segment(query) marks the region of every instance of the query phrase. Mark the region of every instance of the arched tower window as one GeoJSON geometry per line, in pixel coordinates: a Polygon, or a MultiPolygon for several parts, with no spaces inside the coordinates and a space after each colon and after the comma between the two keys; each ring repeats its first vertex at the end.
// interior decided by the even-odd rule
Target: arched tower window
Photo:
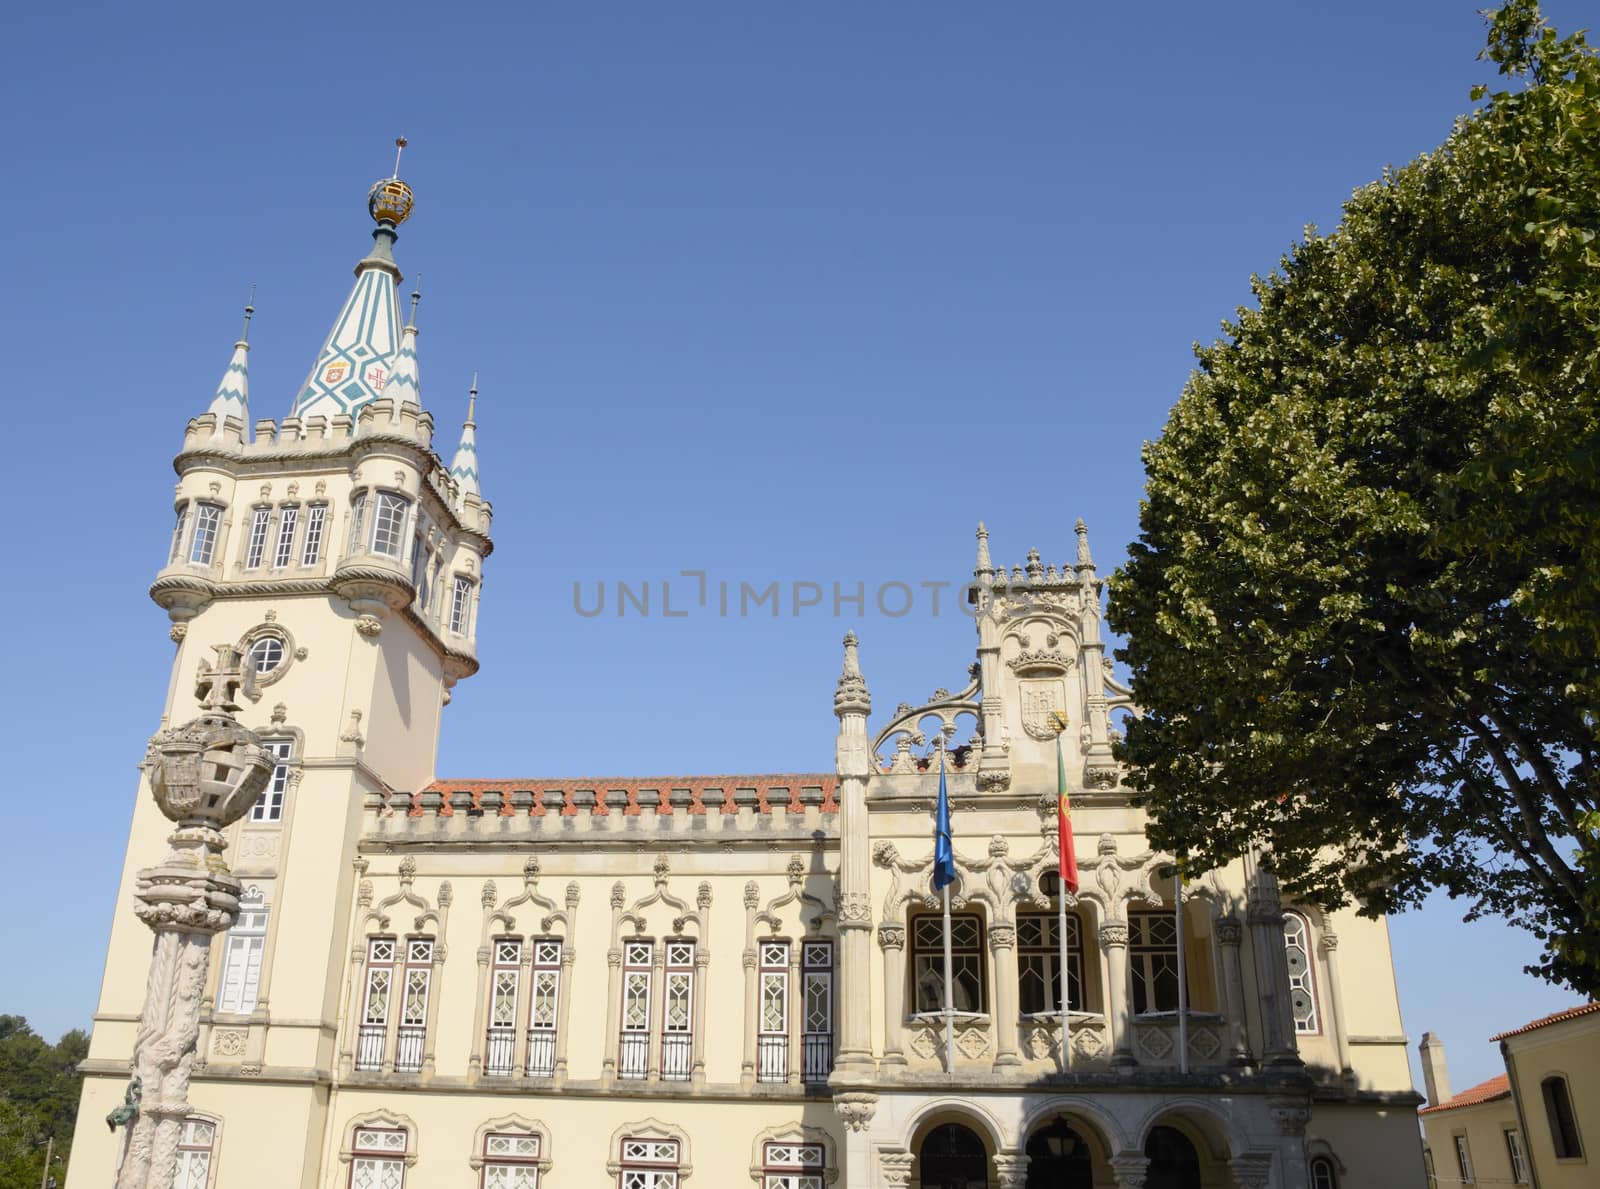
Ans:
{"type": "Polygon", "coordinates": [[[1290,1000],[1296,1034],[1314,1034],[1320,1032],[1320,1015],[1317,1002],[1313,967],[1310,928],[1306,917],[1297,912],[1290,911],[1284,913],[1284,930],[1285,948],[1290,988],[1290,1000]]]}
{"type": "Polygon", "coordinates": [[[1325,1156],[1318,1156],[1310,1163],[1310,1175],[1311,1189],[1338,1189],[1338,1183],[1332,1160],[1325,1156]]]}
{"type": "Polygon", "coordinates": [[[1555,1154],[1558,1159],[1579,1158],[1584,1155],[1566,1078],[1558,1075],[1546,1078],[1540,1083],[1555,1154]]]}

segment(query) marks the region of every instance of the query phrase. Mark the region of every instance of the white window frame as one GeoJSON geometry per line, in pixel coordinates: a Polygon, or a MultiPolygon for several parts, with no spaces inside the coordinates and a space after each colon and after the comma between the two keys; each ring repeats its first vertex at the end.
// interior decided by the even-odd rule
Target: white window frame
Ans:
{"type": "Polygon", "coordinates": [[[320,562],[326,529],[326,523],[329,505],[324,502],[308,504],[306,530],[302,547],[300,565],[307,568],[316,565],[320,562]]]}
{"type": "Polygon", "coordinates": [[[1291,994],[1290,1006],[1293,1016],[1294,1030],[1297,1035],[1315,1035],[1321,1033],[1321,1018],[1314,969],[1315,963],[1310,920],[1302,913],[1292,910],[1284,912],[1284,936],[1291,994]],[[1294,1006],[1295,992],[1304,992],[1309,1010],[1301,1011],[1294,1006]],[[1302,965],[1296,970],[1296,949],[1300,952],[1302,965]]]}
{"type": "MultiPolygon", "coordinates": [[[[914,1014],[938,1014],[944,1011],[943,926],[940,915],[920,914],[912,917],[909,927],[911,955],[907,970],[911,981],[911,1004],[914,1014]]],[[[956,912],[951,915],[952,973],[957,988],[977,986],[977,1000],[966,1005],[954,1001],[954,1011],[983,1016],[988,1010],[987,974],[984,950],[985,928],[982,916],[972,912],[956,912]]]]}
{"type": "Polygon", "coordinates": [[[263,633],[250,643],[246,653],[247,663],[251,664],[258,678],[277,672],[289,659],[288,644],[283,637],[272,631],[268,631],[263,633]],[[272,643],[277,645],[275,660],[269,664],[268,659],[273,656],[272,643]]]}
{"type": "Polygon", "coordinates": [[[398,1073],[418,1073],[422,1068],[425,1055],[429,1002],[431,992],[435,941],[431,937],[413,936],[403,940],[403,953],[396,956],[400,976],[395,1068],[398,1073]]]}
{"type": "Polygon", "coordinates": [[[278,822],[282,819],[286,793],[289,783],[290,763],[294,748],[294,739],[290,737],[269,737],[262,740],[264,749],[276,760],[267,785],[263,790],[251,810],[249,820],[253,823],[278,822]]]}
{"type": "Polygon", "coordinates": [[[1516,1128],[1507,1128],[1503,1130],[1512,1174],[1512,1181],[1516,1184],[1527,1184],[1530,1180],[1530,1171],[1526,1148],[1520,1130],[1516,1128]]]}
{"type": "Polygon", "coordinates": [[[368,937],[367,954],[362,975],[362,993],[357,1028],[355,1067],[358,1071],[373,1072],[382,1070],[387,1055],[389,1019],[394,1009],[396,973],[403,942],[391,934],[368,937]]]}
{"type": "Polygon", "coordinates": [[[761,1189],[825,1189],[827,1149],[822,1143],[800,1142],[768,1141],[763,1145],[761,1189]]]}
{"type": "Polygon", "coordinates": [[[499,937],[492,940],[485,1043],[484,1073],[489,1076],[510,1076],[514,1070],[519,1005],[521,1001],[521,967],[524,942],[518,937],[499,937]]]}
{"type": "Polygon", "coordinates": [[[188,522],[189,505],[187,500],[176,507],[176,518],[168,564],[176,564],[183,553],[185,540],[185,532],[188,522]]]}
{"type": "Polygon", "coordinates": [[[787,1081],[789,1072],[790,984],[790,942],[778,937],[758,941],[757,1042],[757,1082],[780,1083],[787,1081]]]}
{"type": "Polygon", "coordinates": [[[528,1052],[526,1069],[528,1076],[541,1077],[554,1075],[555,1049],[559,1021],[563,952],[563,942],[559,937],[533,938],[528,1013],[528,1052]],[[542,1059],[535,1062],[536,1055],[542,1059]]]}
{"type": "Polygon", "coordinates": [[[1310,1189],[1338,1189],[1338,1182],[1332,1159],[1325,1155],[1320,1155],[1313,1158],[1310,1163],[1310,1189]]]}
{"type": "MultiPolygon", "coordinates": [[[[1060,945],[1057,935],[1060,919],[1056,913],[1038,912],[1018,912],[1017,917],[1017,947],[1019,978],[1018,995],[1019,1013],[1024,1016],[1039,1015],[1058,1016],[1060,1009],[1060,945]],[[1041,986],[1044,999],[1043,1006],[1030,1006],[1024,1002],[1026,986],[1041,986]],[[1035,975],[1036,983],[1028,983],[1029,974],[1035,975]]],[[[1067,973],[1069,1009],[1073,1011],[1086,1011],[1084,971],[1085,960],[1082,925],[1077,912],[1069,910],[1067,914],[1067,973]]]]}
{"type": "Polygon", "coordinates": [[[207,501],[196,501],[194,523],[191,531],[187,555],[189,564],[209,568],[213,564],[220,535],[224,509],[221,504],[207,501]]]}
{"type": "Polygon", "coordinates": [[[215,1162],[215,1151],[218,1126],[216,1119],[198,1116],[190,1116],[184,1120],[179,1136],[173,1189],[210,1189],[215,1162]]]}
{"type": "Polygon", "coordinates": [[[271,516],[271,508],[266,506],[256,506],[252,510],[244,567],[248,570],[260,569],[265,559],[266,547],[271,516]]]}
{"type": "Polygon", "coordinates": [[[635,938],[624,940],[620,1008],[618,1075],[622,1080],[644,1080],[647,1076],[653,1017],[654,968],[655,944],[652,939],[635,938]],[[631,1049],[643,1053],[643,1059],[630,1062],[628,1054],[631,1049]]]}
{"type": "Polygon", "coordinates": [[[678,1140],[628,1136],[621,1140],[619,1146],[620,1163],[619,1189],[679,1189],[682,1147],[678,1140]]]}
{"type": "Polygon", "coordinates": [[[1455,1134],[1452,1138],[1461,1179],[1463,1183],[1471,1183],[1474,1179],[1469,1144],[1465,1134],[1455,1134]]]}
{"type": "Polygon", "coordinates": [[[365,1168],[377,1174],[371,1182],[374,1189],[403,1189],[406,1176],[409,1147],[409,1132],[400,1128],[358,1126],[353,1130],[349,1180],[350,1189],[357,1189],[357,1177],[365,1168]],[[391,1180],[386,1180],[386,1173],[398,1174],[391,1180]],[[395,1137],[399,1139],[399,1147],[395,1146],[395,1137]]]}
{"type": "Polygon", "coordinates": [[[269,910],[259,892],[254,896],[241,897],[239,915],[235,924],[224,936],[222,960],[219,964],[216,1012],[232,1014],[248,1014],[254,1011],[259,998],[260,982],[269,914],[269,910]]]}
{"type": "Polygon", "coordinates": [[[471,602],[475,585],[474,580],[469,576],[457,574],[454,579],[451,605],[449,617],[449,631],[459,635],[467,635],[471,618],[471,602]]]}
{"type": "Polygon", "coordinates": [[[396,492],[377,490],[375,494],[371,531],[366,538],[368,550],[373,554],[399,559],[403,556],[403,550],[412,502],[406,497],[396,492]]]}
{"type": "Polygon", "coordinates": [[[801,1065],[802,1081],[808,1083],[825,1081],[833,1067],[833,1051],[836,1009],[835,993],[836,949],[831,940],[811,938],[801,940],[801,993],[798,1007],[802,1032],[801,1065]],[[817,1021],[813,1014],[814,992],[819,992],[825,1001],[826,1027],[814,1027],[817,1021]],[[819,1063],[826,1068],[814,1067],[812,1048],[823,1048],[826,1060],[819,1063]]]}
{"type": "Polygon", "coordinates": [[[484,1136],[482,1151],[483,1164],[480,1177],[480,1189],[538,1189],[544,1148],[541,1134],[527,1132],[491,1131],[484,1136]]]}
{"type": "Polygon", "coordinates": [[[300,508],[298,504],[288,504],[280,507],[278,532],[274,549],[273,568],[282,569],[291,566],[294,556],[294,540],[299,521],[300,508]]]}
{"type": "Polygon", "coordinates": [[[1178,980],[1185,978],[1185,972],[1177,963],[1177,925],[1172,910],[1132,912],[1128,914],[1129,938],[1130,1004],[1136,1015],[1176,1011],[1178,1006],[1178,980]],[[1173,989],[1170,1003],[1163,1003],[1158,994],[1162,975],[1170,970],[1173,989]],[[1168,929],[1172,931],[1171,943],[1156,940],[1158,930],[1163,932],[1168,929]]]}

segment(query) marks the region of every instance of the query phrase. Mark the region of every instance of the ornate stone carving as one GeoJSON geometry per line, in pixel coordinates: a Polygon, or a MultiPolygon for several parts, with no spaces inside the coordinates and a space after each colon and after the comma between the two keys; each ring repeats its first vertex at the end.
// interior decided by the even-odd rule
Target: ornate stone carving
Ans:
{"type": "Polygon", "coordinates": [[[848,1092],[839,1094],[834,1097],[834,1108],[848,1131],[858,1133],[868,1130],[876,1110],[878,1099],[875,1094],[860,1092],[848,1092]]]}
{"type": "Polygon", "coordinates": [[[869,715],[871,708],[870,692],[859,668],[857,636],[852,632],[847,632],[843,639],[844,653],[843,669],[837,685],[834,702],[836,715],[842,717],[848,714],[869,715]]]}
{"type": "Polygon", "coordinates": [[[1215,923],[1216,934],[1219,944],[1226,946],[1238,946],[1242,939],[1242,924],[1236,916],[1229,914],[1218,918],[1215,923]]]}
{"type": "Polygon", "coordinates": [[[1123,1152],[1112,1157],[1110,1163],[1119,1189],[1143,1189],[1148,1171],[1149,1160],[1140,1152],[1123,1152]]]}
{"type": "Polygon", "coordinates": [[[359,709],[350,709],[350,724],[340,736],[340,741],[351,743],[359,748],[364,746],[365,738],[360,729],[360,725],[363,715],[359,709]]]}
{"type": "Polygon", "coordinates": [[[235,1057],[243,1054],[246,1040],[246,1033],[240,1029],[218,1029],[213,1033],[212,1051],[221,1056],[235,1057]]]}
{"type": "Polygon", "coordinates": [[[1279,1097],[1268,1099],[1269,1110],[1281,1133],[1286,1136],[1303,1135],[1310,1118],[1310,1105],[1308,1099],[1301,1097],[1279,1097]]]}
{"type": "Polygon", "coordinates": [[[1274,1154],[1270,1151],[1247,1151],[1234,1156],[1230,1163],[1230,1169],[1238,1185],[1243,1189],[1266,1189],[1270,1182],[1274,1154]]]}
{"type": "Polygon", "coordinates": [[[1100,926],[1099,934],[1102,946],[1107,947],[1118,947],[1125,948],[1128,943],[1128,927],[1125,922],[1115,921],[1108,921],[1100,926]]]}
{"type": "Polygon", "coordinates": [[[878,926],[877,932],[878,942],[881,948],[885,950],[904,950],[906,937],[905,926],[885,923],[878,926]]]}
{"type": "Polygon", "coordinates": [[[365,613],[358,616],[355,622],[356,631],[364,637],[374,638],[380,635],[383,629],[382,621],[376,616],[369,613],[365,613]]]}
{"type": "Polygon", "coordinates": [[[990,926],[989,939],[991,950],[1010,949],[1015,947],[1015,926],[1007,923],[996,923],[990,926]]]}
{"type": "Polygon", "coordinates": [[[909,1185],[914,1162],[914,1155],[907,1151],[881,1153],[879,1157],[879,1166],[882,1177],[882,1183],[885,1189],[906,1189],[909,1185]]]}
{"type": "Polygon", "coordinates": [[[980,769],[977,774],[976,779],[979,789],[988,792],[1002,792],[1009,788],[1011,781],[1011,774],[1008,766],[1004,768],[980,769]]]}
{"type": "Polygon", "coordinates": [[[867,893],[858,891],[844,892],[840,897],[839,910],[839,920],[842,925],[863,926],[870,924],[871,914],[869,899],[867,893]]]}
{"type": "Polygon", "coordinates": [[[1023,1189],[1027,1181],[1027,1171],[1030,1158],[1024,1154],[1015,1155],[997,1154],[993,1158],[998,1189],[1023,1189]]]}
{"type": "Polygon", "coordinates": [[[174,623],[169,629],[169,638],[175,643],[180,643],[186,638],[188,631],[188,625],[185,623],[174,623]]]}

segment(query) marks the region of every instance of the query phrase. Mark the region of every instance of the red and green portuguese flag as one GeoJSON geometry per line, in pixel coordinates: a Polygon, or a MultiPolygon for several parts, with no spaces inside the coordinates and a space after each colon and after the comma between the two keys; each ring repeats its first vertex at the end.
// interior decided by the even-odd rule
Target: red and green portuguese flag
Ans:
{"type": "Polygon", "coordinates": [[[1065,769],[1063,745],[1058,734],[1058,830],[1059,874],[1063,887],[1072,894],[1077,895],[1079,888],[1079,875],[1070,816],[1071,809],[1065,769]]]}

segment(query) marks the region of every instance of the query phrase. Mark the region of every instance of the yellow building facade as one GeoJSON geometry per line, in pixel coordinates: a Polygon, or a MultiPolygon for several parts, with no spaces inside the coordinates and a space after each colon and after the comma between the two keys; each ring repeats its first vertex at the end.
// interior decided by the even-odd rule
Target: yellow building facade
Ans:
{"type": "MultiPolygon", "coordinates": [[[[247,344],[239,343],[212,407],[189,423],[178,458],[173,546],[150,591],[169,616],[175,648],[161,725],[192,716],[188,681],[215,644],[236,645],[255,669],[255,699],[240,714],[277,762],[259,805],[230,829],[227,859],[245,888],[237,923],[213,944],[176,1183],[186,1189],[498,1189],[887,1186],[954,1187],[1402,1187],[1425,1183],[1386,924],[1283,902],[1270,871],[1251,857],[1178,888],[1169,857],[1151,851],[1112,752],[1119,719],[1138,710],[1112,676],[1101,631],[1102,586],[1081,521],[1056,562],[995,565],[982,527],[969,597],[976,656],[951,658],[951,687],[874,715],[860,642],[848,635],[832,700],[838,743],[810,774],[621,778],[439,778],[433,767],[450,687],[476,670],[475,631],[492,519],[480,489],[472,414],[447,466],[421,400],[414,326],[400,324],[394,213],[375,187],[373,247],[289,418],[248,424],[247,344]],[[956,840],[947,997],[942,906],[929,882],[941,768],[956,840]],[[1059,762],[1066,772],[1081,882],[1061,925],[1055,809],[1059,762]]],[[[159,855],[170,826],[140,789],[95,1023],[69,1189],[106,1184],[125,1142],[99,1122],[124,1097],[150,960],[150,933],[127,909],[138,869],[159,855]]]]}

